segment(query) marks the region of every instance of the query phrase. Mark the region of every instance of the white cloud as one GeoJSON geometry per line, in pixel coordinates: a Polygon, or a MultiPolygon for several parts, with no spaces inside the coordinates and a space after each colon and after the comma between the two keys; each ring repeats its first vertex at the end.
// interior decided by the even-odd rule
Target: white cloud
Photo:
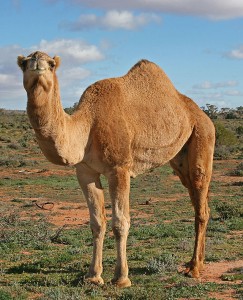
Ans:
{"type": "Polygon", "coordinates": [[[116,29],[133,30],[146,25],[151,22],[160,22],[161,18],[157,15],[152,13],[142,13],[138,15],[134,15],[132,12],[125,10],[121,11],[113,10],[109,10],[106,14],[102,16],[98,16],[94,14],[81,15],[77,21],[67,23],[64,25],[70,29],[75,31],[89,28],[93,28],[97,27],[103,29],[107,29],[112,30],[116,29]]]}
{"type": "Polygon", "coordinates": [[[238,49],[234,49],[226,54],[226,56],[231,58],[238,59],[243,59],[243,45],[240,45],[238,49]]]}
{"type": "Polygon", "coordinates": [[[193,89],[214,89],[221,88],[234,87],[238,85],[238,82],[233,80],[231,81],[220,82],[214,83],[209,81],[205,81],[199,84],[195,84],[193,87],[193,89]]]}
{"type": "Polygon", "coordinates": [[[193,99],[200,105],[198,106],[204,106],[208,103],[213,104],[220,108],[223,107],[232,107],[232,104],[229,97],[227,101],[224,98],[224,93],[220,92],[209,92],[201,91],[201,93],[195,90],[190,90],[192,91],[188,91],[188,95],[192,95],[193,99]]]}
{"type": "MultiPolygon", "coordinates": [[[[24,49],[17,45],[10,46],[0,47],[0,108],[5,107],[9,107],[13,108],[14,100],[19,99],[19,97],[24,97],[24,92],[22,83],[22,79],[21,72],[17,64],[17,55],[21,54],[25,49],[24,49]]],[[[16,106],[21,106],[20,100],[16,106]]],[[[25,107],[25,103],[22,107],[23,108],[25,107]]]]}
{"type": "Polygon", "coordinates": [[[60,80],[61,88],[68,87],[71,85],[73,85],[73,83],[77,81],[80,82],[85,79],[91,75],[91,72],[88,70],[81,67],[73,67],[69,68],[61,68],[59,71],[58,76],[60,80]]]}
{"type": "Polygon", "coordinates": [[[11,74],[1,74],[0,72],[0,87],[4,87],[5,85],[12,86],[16,86],[16,81],[15,83],[16,78],[17,77],[11,74]]]}
{"type": "Polygon", "coordinates": [[[89,7],[110,10],[116,9],[117,10],[130,10],[151,11],[158,13],[171,13],[183,15],[194,15],[204,17],[215,20],[230,19],[241,17],[243,16],[243,1],[241,0],[184,0],[132,0],[87,0],[69,0],[69,3],[77,5],[79,4],[83,6],[85,5],[89,7]]]}
{"type": "Polygon", "coordinates": [[[36,49],[44,51],[51,55],[60,55],[63,62],[74,63],[86,63],[91,61],[95,61],[103,59],[103,55],[95,45],[91,45],[81,40],[61,39],[50,41],[42,40],[38,46],[36,46],[36,49]]]}
{"type": "Polygon", "coordinates": [[[228,90],[230,91],[226,91],[225,94],[227,96],[242,96],[243,95],[242,92],[241,92],[238,90],[228,90]]]}

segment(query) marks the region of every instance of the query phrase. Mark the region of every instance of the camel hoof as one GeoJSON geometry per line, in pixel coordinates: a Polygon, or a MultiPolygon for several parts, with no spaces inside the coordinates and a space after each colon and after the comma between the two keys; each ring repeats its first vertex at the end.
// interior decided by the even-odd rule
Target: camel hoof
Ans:
{"type": "Polygon", "coordinates": [[[113,285],[115,285],[120,288],[124,288],[129,287],[131,286],[131,282],[129,278],[127,277],[128,278],[123,278],[117,279],[115,278],[111,280],[113,281],[111,281],[113,285]]]}
{"type": "Polygon", "coordinates": [[[87,276],[85,279],[85,282],[94,284],[100,286],[104,285],[104,281],[100,276],[96,276],[92,277],[87,276]]]}
{"type": "Polygon", "coordinates": [[[185,276],[192,278],[196,278],[196,279],[200,278],[200,274],[198,268],[187,268],[184,272],[185,276]]]}

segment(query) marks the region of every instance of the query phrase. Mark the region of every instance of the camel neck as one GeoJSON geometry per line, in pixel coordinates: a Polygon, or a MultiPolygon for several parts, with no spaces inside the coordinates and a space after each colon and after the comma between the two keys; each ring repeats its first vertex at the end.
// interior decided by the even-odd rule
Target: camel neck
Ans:
{"type": "Polygon", "coordinates": [[[27,112],[31,123],[34,129],[38,131],[40,135],[43,135],[43,137],[51,137],[53,132],[54,134],[55,128],[59,126],[59,121],[62,125],[65,119],[65,112],[64,112],[61,104],[60,97],[58,90],[58,82],[55,82],[54,86],[47,89],[43,84],[39,84],[37,83],[31,90],[27,92],[28,96],[27,108],[27,112]]]}
{"type": "Polygon", "coordinates": [[[85,120],[80,119],[78,123],[73,117],[67,114],[63,109],[60,98],[58,83],[57,81],[52,88],[47,91],[41,85],[37,85],[28,95],[27,113],[36,135],[37,140],[42,151],[46,158],[53,163],[63,165],[73,165],[81,161],[83,157],[85,148],[87,141],[87,129],[85,125],[85,120]],[[74,151],[78,148],[76,152],[74,151]]]}

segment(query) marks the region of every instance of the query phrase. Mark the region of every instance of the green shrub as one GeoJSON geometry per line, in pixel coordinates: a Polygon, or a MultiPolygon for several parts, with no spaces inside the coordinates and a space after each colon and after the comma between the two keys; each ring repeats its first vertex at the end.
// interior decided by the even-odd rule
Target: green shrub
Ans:
{"type": "Polygon", "coordinates": [[[238,135],[243,135],[243,126],[240,126],[236,128],[236,131],[238,135]]]}
{"type": "Polygon", "coordinates": [[[222,145],[229,146],[236,145],[238,142],[237,138],[233,132],[225,128],[225,127],[222,123],[218,122],[215,122],[216,138],[216,146],[222,145]]]}
{"type": "Polygon", "coordinates": [[[230,219],[234,217],[239,217],[243,214],[242,213],[237,206],[229,205],[225,203],[217,203],[215,207],[215,209],[218,213],[221,220],[225,220],[230,219]]]}
{"type": "Polygon", "coordinates": [[[235,169],[229,173],[229,175],[234,176],[243,176],[243,162],[239,163],[235,169]]]}

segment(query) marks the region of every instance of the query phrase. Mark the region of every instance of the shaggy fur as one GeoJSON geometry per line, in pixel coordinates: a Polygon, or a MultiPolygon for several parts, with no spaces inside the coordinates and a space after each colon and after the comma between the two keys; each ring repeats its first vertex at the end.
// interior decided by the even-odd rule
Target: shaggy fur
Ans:
{"type": "Polygon", "coordinates": [[[205,253],[205,233],[209,217],[208,198],[208,190],[211,177],[214,146],[215,138],[214,127],[210,120],[192,100],[181,94],[176,90],[164,72],[155,64],[146,60],[141,60],[123,77],[101,80],[88,87],[82,96],[76,111],[72,116],[67,115],[62,108],[61,104],[57,77],[55,72],[60,63],[59,57],[50,58],[47,54],[38,51],[26,57],[18,56],[18,64],[23,71],[24,85],[28,96],[27,111],[41,149],[48,160],[55,164],[75,166],[79,182],[87,201],[90,213],[90,221],[93,237],[93,257],[87,278],[90,282],[103,285],[102,272],[102,251],[106,225],[103,190],[100,181],[100,174],[104,174],[108,180],[112,206],[112,226],[117,246],[117,260],[114,277],[112,282],[121,287],[131,286],[128,276],[128,268],[126,256],[126,243],[130,225],[129,202],[130,178],[144,172],[149,169],[160,166],[169,161],[172,167],[180,178],[183,185],[188,189],[195,211],[195,243],[194,252],[185,272],[194,277],[199,277],[199,273],[203,268],[203,264],[205,253]]]}

